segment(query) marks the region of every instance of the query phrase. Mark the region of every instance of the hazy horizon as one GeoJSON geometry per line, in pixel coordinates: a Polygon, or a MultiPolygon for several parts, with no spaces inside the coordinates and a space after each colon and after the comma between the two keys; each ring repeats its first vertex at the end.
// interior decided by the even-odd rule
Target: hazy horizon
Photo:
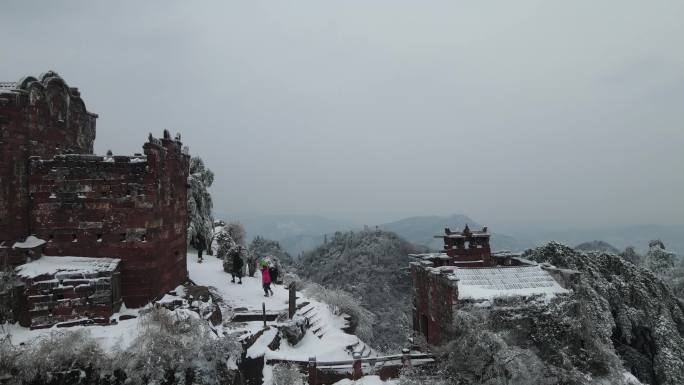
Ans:
{"type": "Polygon", "coordinates": [[[46,2],[5,1],[0,8],[1,35],[0,81],[9,81],[55,69],[72,87],[78,87],[89,111],[99,114],[95,152],[139,153],[148,133],[180,132],[192,155],[201,156],[217,176],[212,190],[216,213],[309,214],[373,224],[419,215],[448,215],[461,213],[489,226],[551,226],[584,227],[684,223],[684,119],[681,111],[684,101],[684,5],[678,1],[644,2],[611,0],[599,3],[586,1],[435,2],[377,1],[271,3],[263,2],[146,2],[94,3],[86,1],[46,2]]]}

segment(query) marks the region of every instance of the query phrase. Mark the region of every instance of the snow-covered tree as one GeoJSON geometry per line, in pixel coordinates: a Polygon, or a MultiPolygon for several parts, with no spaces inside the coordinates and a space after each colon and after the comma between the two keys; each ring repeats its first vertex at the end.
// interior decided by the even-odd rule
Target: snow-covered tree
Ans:
{"type": "Polygon", "coordinates": [[[291,364],[275,364],[272,371],[273,385],[305,385],[305,376],[301,373],[297,367],[291,364]]]}
{"type": "Polygon", "coordinates": [[[677,259],[676,254],[673,253],[666,250],[662,241],[658,240],[649,241],[649,250],[644,258],[644,266],[652,271],[662,279],[666,279],[670,278],[674,270],[677,259]]]}
{"type": "Polygon", "coordinates": [[[153,308],[142,317],[140,333],[130,348],[117,354],[112,365],[128,373],[130,384],[157,384],[170,383],[182,385],[201,384],[223,384],[232,378],[236,360],[242,352],[242,345],[232,336],[216,336],[209,325],[193,312],[172,312],[164,308],[153,308]]]}
{"type": "Polygon", "coordinates": [[[229,222],[224,228],[226,232],[234,242],[236,244],[244,247],[246,244],[246,231],[242,223],[238,222],[229,222]]]}
{"type": "Polygon", "coordinates": [[[202,159],[198,157],[193,157],[190,161],[188,183],[189,187],[188,194],[188,243],[197,250],[207,250],[207,253],[211,253],[210,243],[212,238],[213,226],[212,210],[213,206],[212,199],[208,189],[212,184],[214,179],[214,173],[206,167],[202,159]]]}
{"type": "Polygon", "coordinates": [[[278,261],[286,265],[291,265],[293,261],[291,256],[284,250],[282,248],[279,242],[267,239],[260,236],[256,236],[252,241],[249,246],[249,251],[258,256],[271,256],[275,257],[278,261]]]}
{"type": "Polygon", "coordinates": [[[327,304],[333,314],[339,315],[344,314],[351,316],[352,329],[355,334],[365,341],[373,341],[373,330],[377,316],[362,306],[361,301],[346,291],[339,289],[328,289],[318,284],[309,283],[304,290],[306,295],[327,304]]]}
{"type": "Polygon", "coordinates": [[[221,227],[215,234],[214,238],[214,242],[216,246],[216,253],[217,257],[225,260],[229,256],[231,251],[238,247],[237,243],[231,238],[228,232],[225,227],[221,227]]]}
{"type": "Polygon", "coordinates": [[[408,273],[408,254],[427,251],[426,249],[414,246],[393,233],[374,229],[359,231],[337,232],[327,238],[327,242],[301,256],[297,262],[297,273],[305,280],[319,283],[329,289],[341,289],[351,294],[354,298],[358,298],[364,308],[370,310],[376,317],[373,327],[373,339],[365,341],[378,350],[395,350],[404,347],[409,336],[402,319],[411,312],[411,279],[408,273]]]}
{"type": "MultiPolygon", "coordinates": [[[[35,343],[23,348],[15,348],[10,351],[15,361],[13,370],[24,383],[49,383],[50,378],[56,383],[54,376],[76,370],[77,371],[90,368],[96,371],[107,370],[109,362],[105,353],[91,336],[89,329],[73,330],[67,330],[51,333],[35,343]]],[[[64,379],[62,383],[72,383],[68,380],[64,379]]]]}
{"type": "Polygon", "coordinates": [[[638,253],[637,252],[633,246],[628,246],[620,255],[625,259],[630,262],[638,266],[640,266],[641,265],[643,261],[643,257],[638,253]]]}

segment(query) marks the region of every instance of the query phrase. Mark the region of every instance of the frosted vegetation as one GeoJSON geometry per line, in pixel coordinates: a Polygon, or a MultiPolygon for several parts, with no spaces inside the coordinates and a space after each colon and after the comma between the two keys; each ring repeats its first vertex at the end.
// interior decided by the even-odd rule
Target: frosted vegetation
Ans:
{"type": "Polygon", "coordinates": [[[213,172],[206,167],[202,159],[198,157],[190,158],[188,182],[188,244],[198,250],[207,250],[211,253],[210,245],[213,233],[213,220],[212,213],[213,203],[208,188],[213,184],[214,178],[213,172]]]}
{"type": "Polygon", "coordinates": [[[242,345],[232,336],[219,337],[212,332],[208,325],[192,312],[172,312],[164,308],[152,308],[142,315],[140,332],[131,347],[107,353],[91,338],[87,329],[71,330],[50,334],[38,342],[27,346],[13,346],[8,339],[0,341],[0,373],[12,373],[11,384],[159,384],[176,384],[180,385],[201,384],[208,385],[230,383],[235,377],[235,363],[242,351],[242,345]]]}
{"type": "Polygon", "coordinates": [[[212,237],[213,239],[213,247],[216,251],[216,255],[220,258],[225,259],[234,252],[235,252],[238,247],[243,246],[244,248],[245,238],[245,231],[242,225],[238,222],[233,222],[215,227],[212,237]]]}
{"type": "Polygon", "coordinates": [[[273,367],[273,385],[303,385],[307,383],[304,375],[300,373],[299,368],[293,365],[289,364],[278,364],[273,367]]]}
{"type": "Polygon", "coordinates": [[[291,265],[293,260],[290,254],[285,251],[281,246],[279,242],[267,239],[260,236],[256,236],[249,244],[249,248],[250,252],[257,256],[263,256],[268,255],[276,257],[282,263],[286,265],[291,265]]]}
{"type": "Polygon", "coordinates": [[[320,285],[313,283],[309,283],[304,288],[304,292],[307,296],[324,303],[328,305],[334,315],[341,315],[345,314],[351,316],[351,329],[362,341],[374,341],[373,329],[375,325],[376,317],[373,313],[362,306],[361,301],[350,293],[340,289],[328,289],[320,285]]]}
{"type": "Polygon", "coordinates": [[[646,254],[642,256],[632,247],[627,247],[624,252],[620,254],[623,258],[638,266],[646,268],[652,271],[655,275],[666,283],[677,297],[684,300],[684,258],[668,251],[662,241],[658,240],[649,241],[649,249],[646,254]]]}
{"type": "MultiPolygon", "coordinates": [[[[559,267],[579,270],[582,274],[573,293],[558,296],[549,302],[532,299],[508,299],[497,301],[488,308],[464,306],[456,312],[451,341],[437,350],[443,361],[438,370],[427,373],[406,373],[401,383],[413,385],[438,383],[459,384],[636,384],[630,372],[644,384],[671,385],[684,383],[684,304],[674,296],[669,286],[649,270],[635,265],[619,255],[601,252],[584,253],[552,241],[544,246],[526,252],[526,257],[541,263],[547,262],[559,267]]],[[[665,257],[660,251],[654,251],[654,255],[646,255],[645,259],[665,257]]]]}
{"type": "Polygon", "coordinates": [[[378,350],[386,350],[395,352],[406,345],[410,332],[410,303],[411,283],[408,271],[408,254],[423,251],[393,233],[375,229],[366,229],[362,231],[337,232],[324,243],[312,251],[303,253],[296,265],[297,272],[305,279],[319,284],[331,290],[343,290],[359,301],[361,305],[375,316],[372,339],[366,339],[378,350]]]}

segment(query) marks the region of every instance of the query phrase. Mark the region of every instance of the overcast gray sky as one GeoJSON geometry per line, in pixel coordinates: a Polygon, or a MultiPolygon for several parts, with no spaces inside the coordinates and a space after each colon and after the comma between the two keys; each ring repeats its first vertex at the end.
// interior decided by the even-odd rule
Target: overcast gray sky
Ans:
{"type": "Polygon", "coordinates": [[[248,1],[236,2],[140,1],[116,2],[66,1],[3,1],[0,7],[0,80],[14,80],[53,69],[81,91],[88,109],[99,114],[96,152],[138,153],[150,130],[159,136],[164,128],[181,133],[192,154],[201,156],[215,173],[214,199],[217,212],[279,214],[306,213],[376,223],[411,215],[464,213],[483,223],[505,223],[586,225],[684,222],[684,1],[669,1],[289,1],[248,1]]]}

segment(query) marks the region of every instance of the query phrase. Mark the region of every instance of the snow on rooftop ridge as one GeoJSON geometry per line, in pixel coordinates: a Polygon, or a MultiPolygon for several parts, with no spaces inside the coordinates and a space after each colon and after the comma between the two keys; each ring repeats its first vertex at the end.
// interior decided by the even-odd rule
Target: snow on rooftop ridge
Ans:
{"type": "Polygon", "coordinates": [[[551,275],[536,264],[535,266],[494,268],[480,268],[458,269],[453,270],[452,277],[458,280],[459,299],[489,300],[498,297],[523,296],[543,295],[549,297],[570,292],[561,287],[551,275]]]}
{"type": "Polygon", "coordinates": [[[71,274],[90,274],[102,272],[110,272],[116,269],[121,260],[116,258],[98,258],[86,257],[64,256],[44,256],[36,260],[19,266],[14,269],[20,277],[32,279],[42,275],[54,275],[61,272],[67,272],[71,274]]]}
{"type": "Polygon", "coordinates": [[[16,82],[10,82],[0,81],[0,94],[6,93],[10,93],[15,90],[16,90],[17,84],[16,82]]]}
{"type": "Polygon", "coordinates": [[[19,249],[30,249],[44,245],[46,242],[45,240],[38,238],[32,235],[30,235],[22,242],[15,242],[13,246],[11,247],[14,249],[18,248],[19,249]]]}

